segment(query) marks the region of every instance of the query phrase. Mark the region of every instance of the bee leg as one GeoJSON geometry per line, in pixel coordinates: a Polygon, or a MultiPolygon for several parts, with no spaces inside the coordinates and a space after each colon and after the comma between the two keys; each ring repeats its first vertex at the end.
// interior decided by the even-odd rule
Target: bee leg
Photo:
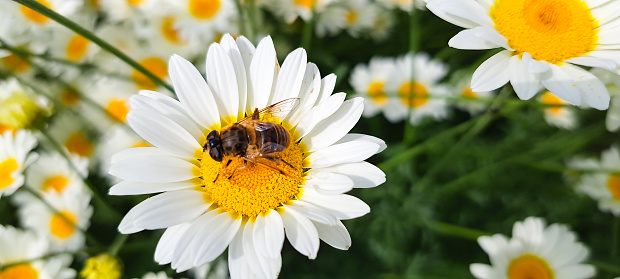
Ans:
{"type": "Polygon", "coordinates": [[[296,168],[289,163],[283,159],[281,159],[279,160],[283,162],[294,170],[296,170],[296,168]]]}
{"type": "Polygon", "coordinates": [[[240,166],[242,167],[238,167],[234,169],[232,173],[228,178],[230,180],[233,176],[235,174],[236,170],[245,168],[247,166],[240,166]]]}
{"type": "Polygon", "coordinates": [[[219,177],[221,173],[223,173],[230,164],[233,161],[229,159],[226,164],[224,168],[222,168],[222,169],[218,174],[214,180],[213,183],[215,183],[219,177]]]}
{"type": "MultiPolygon", "coordinates": [[[[287,173],[283,170],[279,168],[259,162],[258,160],[246,158],[244,157],[245,160],[253,163],[267,167],[275,170],[279,172],[284,175],[287,175],[287,173]]],[[[266,159],[271,160],[271,158],[264,157],[260,157],[266,159]]]]}

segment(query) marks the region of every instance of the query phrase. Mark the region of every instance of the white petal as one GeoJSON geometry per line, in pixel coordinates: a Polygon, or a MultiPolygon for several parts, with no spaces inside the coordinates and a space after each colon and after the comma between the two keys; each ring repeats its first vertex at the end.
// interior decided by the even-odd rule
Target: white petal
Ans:
{"type": "Polygon", "coordinates": [[[179,102],[167,96],[156,92],[142,90],[139,95],[135,95],[130,98],[130,103],[133,109],[147,109],[156,111],[175,122],[194,137],[197,141],[202,139],[204,136],[204,132],[194,120],[187,114],[179,102]],[[158,98],[153,96],[155,93],[164,96],[158,98]]]}
{"type": "Polygon", "coordinates": [[[115,154],[111,158],[111,163],[113,164],[120,161],[136,157],[147,156],[167,156],[174,157],[171,154],[159,148],[155,147],[134,147],[136,148],[131,148],[123,150],[115,154]]]}
{"type": "Polygon", "coordinates": [[[317,255],[320,243],[317,230],[310,220],[305,217],[292,208],[284,206],[284,210],[280,211],[284,225],[287,238],[293,247],[302,254],[307,256],[310,259],[315,259],[317,255]]]}
{"type": "Polygon", "coordinates": [[[321,81],[321,89],[320,94],[316,101],[315,105],[319,104],[331,96],[335,87],[337,77],[336,75],[332,73],[324,77],[321,81]]]}
{"type": "Polygon", "coordinates": [[[362,134],[352,133],[348,133],[350,134],[347,134],[342,138],[338,141],[335,143],[341,143],[353,141],[358,140],[370,141],[379,144],[380,148],[377,152],[378,153],[382,152],[387,146],[384,141],[379,138],[373,136],[362,134]]]}
{"type": "Polygon", "coordinates": [[[360,118],[363,111],[363,98],[355,98],[344,102],[338,110],[329,117],[317,124],[303,139],[304,144],[306,144],[310,151],[318,150],[328,146],[338,141],[339,140],[350,131],[360,118]]]}
{"type": "Polygon", "coordinates": [[[354,183],[350,178],[344,175],[328,172],[315,172],[311,170],[306,176],[306,179],[304,187],[312,187],[319,193],[328,195],[333,194],[341,194],[350,191],[353,187],[354,183]]]}
{"type": "Polygon", "coordinates": [[[270,105],[289,98],[298,97],[301,88],[302,80],[304,76],[307,60],[307,56],[305,50],[302,48],[298,48],[289,54],[284,61],[282,67],[279,72],[277,77],[277,81],[274,94],[269,101],[270,105]]]}
{"type": "Polygon", "coordinates": [[[277,211],[270,209],[269,213],[265,217],[261,214],[256,217],[253,234],[255,247],[258,253],[264,257],[273,258],[280,257],[280,255],[284,240],[284,226],[281,217],[277,211]]]}
{"type": "MultiPolygon", "coordinates": [[[[245,110],[247,101],[247,79],[246,66],[243,59],[241,52],[236,43],[230,34],[225,34],[222,38],[220,44],[227,52],[230,57],[233,67],[235,71],[238,88],[239,95],[238,120],[244,117],[245,110]]],[[[249,67],[251,59],[247,64],[248,68],[249,67]]]]}
{"type": "Polygon", "coordinates": [[[248,264],[252,270],[258,277],[265,278],[274,278],[274,279],[278,276],[281,266],[281,256],[274,258],[266,258],[258,254],[253,238],[254,223],[250,222],[247,222],[243,233],[243,248],[246,260],[248,264]]]}
{"type": "Polygon", "coordinates": [[[313,107],[320,93],[321,83],[321,78],[320,73],[316,65],[312,63],[307,63],[306,68],[302,82],[299,96],[300,100],[299,105],[288,115],[286,120],[290,125],[295,126],[299,123],[300,119],[313,107]]]}
{"type": "Polygon", "coordinates": [[[212,43],[207,53],[206,72],[207,82],[211,89],[215,100],[219,109],[220,118],[237,117],[239,106],[239,97],[238,84],[235,71],[232,62],[225,49],[220,45],[216,43],[212,43]]]}
{"type": "Polygon", "coordinates": [[[348,250],[351,245],[351,238],[345,226],[338,220],[336,224],[332,225],[329,225],[317,222],[312,222],[318,231],[319,237],[323,241],[333,247],[337,249],[344,250],[348,250]]]}
{"type": "Polygon", "coordinates": [[[450,5],[455,2],[445,0],[436,0],[432,1],[427,1],[426,7],[432,12],[439,17],[446,21],[458,26],[465,28],[473,28],[480,25],[474,21],[473,21],[468,18],[464,18],[453,14],[446,10],[446,6],[450,5]]]}
{"type": "Polygon", "coordinates": [[[110,169],[109,173],[122,179],[135,182],[156,183],[161,183],[178,182],[188,180],[198,176],[200,171],[198,167],[184,160],[169,156],[143,156],[139,157],[130,158],[113,163],[110,169]]]}
{"type": "Polygon", "coordinates": [[[189,188],[196,187],[202,184],[201,180],[197,178],[185,181],[168,183],[144,183],[125,181],[118,183],[110,188],[109,193],[111,195],[136,195],[149,194],[168,191],[180,190],[189,188]]]}
{"type": "Polygon", "coordinates": [[[144,139],[151,144],[179,157],[192,158],[196,152],[201,146],[192,135],[175,122],[168,118],[156,112],[148,110],[132,110],[127,115],[127,120],[134,131],[144,139]]]}
{"type": "Polygon", "coordinates": [[[337,93],[332,95],[327,99],[320,104],[316,106],[311,108],[307,113],[305,113],[297,125],[296,130],[300,137],[304,137],[306,135],[320,122],[324,119],[330,116],[338,110],[344,101],[346,94],[342,93],[337,93]]]}
{"type": "Polygon", "coordinates": [[[240,229],[237,233],[234,238],[231,242],[228,251],[228,257],[229,271],[231,279],[237,279],[256,278],[256,275],[252,271],[249,266],[243,250],[243,229],[240,229]]]}
{"type": "Polygon", "coordinates": [[[336,144],[312,153],[305,159],[310,162],[309,167],[312,168],[322,168],[339,164],[359,162],[365,160],[376,153],[379,150],[380,146],[373,142],[359,140],[338,144],[336,144]]]}
{"type": "Polygon", "coordinates": [[[485,61],[477,68],[472,77],[471,87],[474,92],[483,92],[495,90],[508,82],[510,77],[509,70],[510,51],[505,50],[498,53],[485,61]]]}
{"type": "Polygon", "coordinates": [[[162,193],[147,199],[134,207],[137,212],[133,216],[133,222],[136,227],[150,230],[170,227],[181,223],[190,222],[199,216],[207,210],[210,204],[206,203],[203,197],[203,193],[195,190],[180,190],[162,193]]]}
{"type": "Polygon", "coordinates": [[[194,257],[193,266],[199,266],[214,260],[223,253],[236,234],[238,232],[242,222],[241,218],[232,218],[229,213],[222,213],[210,219],[207,225],[208,233],[200,237],[199,246],[197,250],[197,255],[194,257]]]}
{"type": "Polygon", "coordinates": [[[161,237],[157,245],[154,258],[157,263],[161,265],[170,263],[172,260],[173,252],[177,244],[181,237],[186,231],[190,227],[190,223],[185,223],[174,226],[167,228],[161,237]]]}
{"type": "Polygon", "coordinates": [[[369,188],[374,187],[383,183],[387,180],[384,172],[374,165],[367,162],[355,162],[357,163],[352,163],[336,165],[330,167],[322,168],[312,169],[313,172],[323,172],[321,171],[329,172],[338,173],[346,175],[354,182],[354,188],[369,188]]]}
{"type": "MultiPolygon", "coordinates": [[[[177,270],[179,273],[194,266],[193,265],[194,261],[198,255],[198,250],[201,243],[206,234],[209,232],[209,224],[211,224],[211,219],[215,218],[218,214],[217,210],[212,210],[203,214],[192,222],[191,225],[181,237],[173,252],[172,268],[177,270]]],[[[228,213],[220,213],[224,215],[228,213]]]]}
{"type": "Polygon", "coordinates": [[[357,197],[343,194],[339,195],[323,195],[318,193],[312,189],[307,189],[305,187],[301,196],[301,200],[321,207],[327,210],[339,219],[353,219],[364,215],[370,212],[370,207],[357,197]]]}
{"type": "Polygon", "coordinates": [[[514,89],[518,97],[522,100],[527,100],[531,98],[539,91],[540,87],[540,83],[534,74],[530,73],[526,67],[524,63],[519,57],[515,55],[510,58],[509,69],[510,67],[510,82],[514,89]]]}
{"type": "Polygon", "coordinates": [[[525,52],[522,56],[521,59],[527,68],[530,73],[535,74],[539,74],[544,73],[550,70],[549,64],[545,61],[540,61],[533,59],[529,53],[525,52]]]}
{"type": "Polygon", "coordinates": [[[614,60],[610,59],[606,59],[589,56],[579,56],[581,57],[576,57],[565,61],[567,62],[579,65],[590,67],[596,67],[605,69],[609,71],[615,71],[618,65],[614,60]]]}
{"type": "Polygon", "coordinates": [[[470,265],[470,272],[477,278],[493,278],[493,270],[491,266],[484,264],[479,264],[475,263],[470,265]]]}
{"type": "Polygon", "coordinates": [[[298,200],[293,200],[292,204],[286,206],[288,207],[292,207],[296,209],[298,213],[302,214],[310,220],[329,225],[335,225],[339,221],[337,218],[320,207],[310,203],[304,201],[298,200]]]}
{"type": "Polygon", "coordinates": [[[555,95],[564,100],[574,105],[581,105],[582,101],[580,92],[576,85],[576,81],[564,70],[556,65],[550,63],[550,71],[547,73],[545,78],[541,80],[542,85],[555,95]]]}
{"type": "Polygon", "coordinates": [[[262,109],[268,105],[268,101],[271,94],[272,87],[274,80],[274,76],[276,69],[276,63],[277,61],[275,48],[272,40],[269,35],[261,40],[254,54],[254,56],[250,65],[248,94],[248,106],[246,109],[250,110],[250,112],[256,108],[262,109]]]}
{"type": "Polygon", "coordinates": [[[211,128],[220,123],[219,112],[214,98],[205,80],[194,66],[188,61],[177,55],[173,55],[169,62],[169,73],[178,98],[181,103],[196,122],[206,128],[211,128]]]}
{"type": "Polygon", "coordinates": [[[620,126],[620,96],[614,96],[611,100],[610,106],[607,113],[606,120],[606,126],[607,130],[613,132],[617,131],[620,126]]]}
{"type": "Polygon", "coordinates": [[[564,64],[561,68],[567,72],[575,82],[576,87],[581,93],[582,100],[589,106],[601,110],[605,110],[609,107],[610,97],[606,87],[595,75],[576,66],[573,66],[569,64],[564,64]]]}
{"type": "Polygon", "coordinates": [[[448,45],[455,48],[462,49],[470,49],[474,50],[481,49],[490,49],[500,47],[510,50],[513,50],[508,46],[507,39],[490,26],[479,26],[472,29],[463,30],[449,40],[448,45]]]}

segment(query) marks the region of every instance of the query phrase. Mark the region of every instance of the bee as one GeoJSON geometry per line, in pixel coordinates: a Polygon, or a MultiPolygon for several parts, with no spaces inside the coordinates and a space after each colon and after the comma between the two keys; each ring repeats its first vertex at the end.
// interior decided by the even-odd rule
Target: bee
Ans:
{"type": "MultiPolygon", "coordinates": [[[[297,106],[300,98],[289,98],[269,106],[260,110],[257,107],[252,114],[238,121],[219,130],[212,130],[207,136],[205,144],[203,146],[203,151],[207,152],[213,160],[221,162],[227,159],[226,165],[218,174],[213,182],[217,181],[220,175],[230,164],[234,158],[240,158],[244,159],[245,163],[249,162],[255,164],[264,166],[275,170],[286,175],[286,172],[281,167],[265,164],[263,160],[268,160],[276,163],[283,162],[291,168],[295,170],[293,166],[282,158],[281,153],[287,149],[291,143],[291,136],[287,129],[280,124],[271,122],[275,119],[281,119],[289,112],[297,106]]],[[[247,166],[236,168],[228,178],[232,178],[236,170],[247,166]]]]}

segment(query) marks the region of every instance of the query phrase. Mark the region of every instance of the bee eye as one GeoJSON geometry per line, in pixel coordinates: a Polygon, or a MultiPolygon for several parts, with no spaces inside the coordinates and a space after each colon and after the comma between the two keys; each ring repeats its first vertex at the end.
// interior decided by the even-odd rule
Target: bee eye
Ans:
{"type": "Polygon", "coordinates": [[[217,148],[210,148],[209,151],[209,155],[216,161],[221,162],[223,159],[222,152],[217,148]]]}
{"type": "Polygon", "coordinates": [[[235,149],[237,150],[241,150],[243,147],[244,146],[240,143],[239,143],[235,145],[235,149]]]}

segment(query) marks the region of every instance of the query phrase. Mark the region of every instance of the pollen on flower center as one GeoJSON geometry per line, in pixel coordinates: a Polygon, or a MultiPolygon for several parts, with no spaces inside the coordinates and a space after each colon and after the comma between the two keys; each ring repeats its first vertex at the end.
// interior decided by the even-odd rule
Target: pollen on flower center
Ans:
{"type": "Polygon", "coordinates": [[[518,56],[526,52],[532,55],[534,59],[557,64],[565,60],[581,56],[594,49],[597,43],[597,31],[598,25],[585,2],[580,0],[496,0],[491,15],[494,21],[496,29],[507,38],[509,44],[515,51],[518,56]]]}
{"type": "Polygon", "coordinates": [[[531,254],[525,254],[513,260],[510,264],[508,271],[508,279],[552,279],[555,277],[553,271],[545,260],[535,255],[531,254]]]}
{"type": "Polygon", "coordinates": [[[201,162],[202,173],[205,186],[205,199],[213,203],[223,210],[250,218],[266,212],[270,209],[274,209],[291,200],[299,193],[303,178],[303,154],[301,148],[296,144],[292,143],[281,155],[284,160],[292,165],[294,169],[281,162],[277,164],[263,159],[259,162],[272,166],[276,166],[285,171],[286,175],[266,166],[249,163],[245,163],[243,158],[233,158],[232,162],[220,175],[215,184],[213,181],[227,163],[226,159],[222,162],[215,161],[205,152],[201,162]]]}
{"type": "Polygon", "coordinates": [[[620,175],[616,174],[611,174],[608,179],[607,182],[607,187],[613,198],[620,201],[620,175]]]}
{"type": "Polygon", "coordinates": [[[26,263],[27,264],[21,264],[7,268],[7,269],[0,271],[0,279],[11,279],[15,278],[26,279],[34,279],[38,278],[38,273],[30,264],[26,263]]]}
{"type": "Polygon", "coordinates": [[[13,179],[12,174],[18,169],[18,165],[16,160],[14,158],[10,158],[2,162],[0,162],[0,190],[9,186],[14,182],[14,177],[13,179]]]}

